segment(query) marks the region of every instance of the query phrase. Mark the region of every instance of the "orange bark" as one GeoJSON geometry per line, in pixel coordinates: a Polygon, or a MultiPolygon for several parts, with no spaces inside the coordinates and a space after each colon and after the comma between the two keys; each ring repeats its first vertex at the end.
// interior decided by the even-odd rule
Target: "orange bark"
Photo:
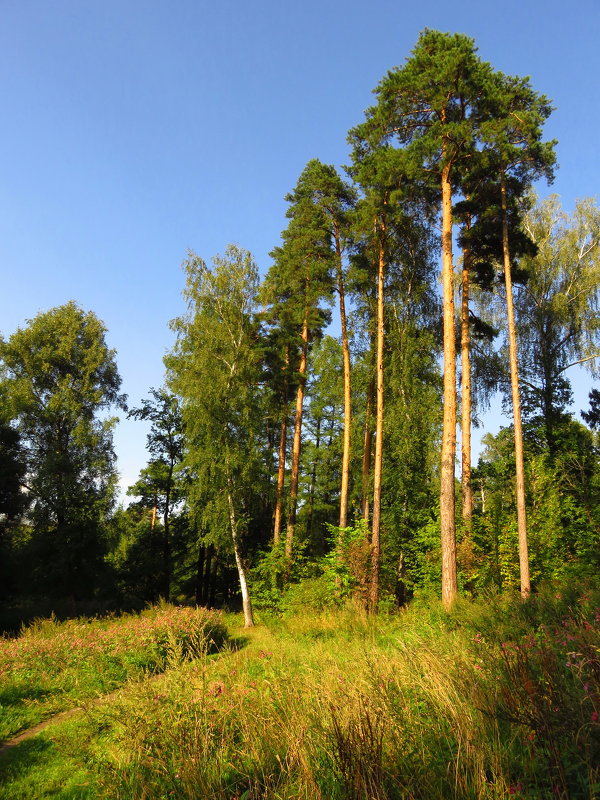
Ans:
{"type": "Polygon", "coordinates": [[[299,381],[296,395],[295,414],[294,437],[292,451],[292,458],[290,478],[289,507],[286,536],[286,543],[285,550],[286,560],[291,563],[293,552],[293,541],[295,533],[299,473],[303,404],[307,365],[308,341],[308,314],[304,316],[301,338],[302,344],[298,371],[299,375],[299,381]]]}
{"type": "Polygon", "coordinates": [[[383,460],[383,429],[384,395],[383,357],[384,337],[384,310],[385,230],[385,221],[380,224],[380,238],[377,280],[377,338],[376,361],[376,422],[375,439],[373,513],[371,547],[371,577],[369,607],[371,612],[376,612],[379,598],[380,540],[382,464],[383,460]]]}
{"type": "Polygon", "coordinates": [[[517,345],[510,257],[508,237],[507,206],[505,176],[502,172],[501,182],[502,232],[504,269],[509,339],[509,353],[512,396],[515,450],[516,493],[521,594],[524,599],[530,594],[530,584],[525,497],[525,483],[522,426],[517,357],[517,345]]]}
{"type": "Polygon", "coordinates": [[[450,179],[451,166],[447,159],[448,142],[444,140],[442,150],[442,157],[445,163],[442,169],[442,258],[444,367],[443,390],[444,401],[441,458],[440,514],[442,561],[442,601],[446,609],[450,608],[458,593],[456,566],[455,509],[455,494],[456,416],[456,354],[454,320],[454,298],[452,248],[452,195],[450,179]]]}

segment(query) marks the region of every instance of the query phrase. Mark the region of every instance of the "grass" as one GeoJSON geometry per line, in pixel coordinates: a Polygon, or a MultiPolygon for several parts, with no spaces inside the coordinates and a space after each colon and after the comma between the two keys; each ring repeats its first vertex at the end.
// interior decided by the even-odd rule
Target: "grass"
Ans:
{"type": "MultiPolygon", "coordinates": [[[[1,766],[10,768],[0,798],[74,797],[142,800],[230,798],[241,800],[304,798],[312,800],[478,798],[600,798],[600,606],[594,592],[581,590],[556,596],[556,591],[523,604],[517,599],[491,598],[481,603],[460,602],[449,616],[436,605],[416,602],[405,612],[371,620],[352,610],[289,617],[264,616],[255,630],[243,631],[244,640],[210,657],[205,653],[191,661],[174,658],[163,674],[148,682],[127,683],[109,703],[89,706],[84,717],[47,730],[42,737],[18,745],[1,766]]],[[[227,618],[231,636],[242,636],[238,618],[227,618]]]]}
{"type": "Polygon", "coordinates": [[[22,631],[19,637],[0,639],[0,742],[60,711],[75,707],[95,697],[109,693],[130,680],[163,670],[176,652],[181,656],[197,657],[211,640],[221,644],[226,634],[220,616],[202,609],[180,608],[165,605],[150,609],[141,614],[101,619],[79,619],[67,622],[58,622],[54,619],[36,621],[22,631]]]}

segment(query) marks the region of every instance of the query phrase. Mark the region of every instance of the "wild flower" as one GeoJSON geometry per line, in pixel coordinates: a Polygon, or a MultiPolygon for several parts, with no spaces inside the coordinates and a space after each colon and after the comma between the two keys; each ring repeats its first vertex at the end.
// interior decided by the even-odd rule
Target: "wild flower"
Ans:
{"type": "Polygon", "coordinates": [[[213,681],[209,686],[207,690],[207,694],[211,696],[217,697],[222,695],[225,691],[225,685],[223,681],[213,681]]]}

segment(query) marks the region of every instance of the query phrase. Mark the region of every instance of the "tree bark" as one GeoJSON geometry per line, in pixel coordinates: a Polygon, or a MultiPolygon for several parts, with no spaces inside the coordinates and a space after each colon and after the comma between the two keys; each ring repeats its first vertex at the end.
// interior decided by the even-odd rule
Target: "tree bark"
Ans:
{"type": "Polygon", "coordinates": [[[219,565],[219,554],[215,547],[211,545],[209,553],[209,565],[210,569],[207,569],[207,605],[211,608],[215,608],[215,600],[217,584],[216,578],[219,565]]]}
{"type": "Polygon", "coordinates": [[[296,395],[294,433],[290,479],[289,506],[286,536],[285,554],[287,563],[291,565],[293,553],[293,543],[295,532],[297,503],[302,425],[303,405],[307,365],[308,339],[308,313],[306,313],[303,322],[301,338],[302,342],[299,367],[299,380],[296,395]]]}
{"type": "Polygon", "coordinates": [[[319,454],[321,435],[321,417],[318,417],[316,425],[315,448],[315,456],[313,460],[309,493],[307,522],[306,529],[306,536],[309,541],[312,531],[314,511],[314,500],[317,474],[317,463],[319,459],[319,454]]]}
{"type": "Polygon", "coordinates": [[[510,257],[508,237],[507,204],[505,175],[502,171],[501,178],[502,238],[509,341],[509,352],[515,448],[516,497],[518,530],[521,595],[525,600],[530,592],[530,584],[525,497],[525,483],[522,426],[517,356],[517,344],[510,257]]]}
{"type": "Polygon", "coordinates": [[[196,576],[195,599],[196,605],[202,605],[203,599],[203,575],[206,552],[206,546],[199,544],[198,547],[198,555],[196,569],[196,576]]]}
{"type": "Polygon", "coordinates": [[[371,467],[372,455],[372,442],[371,419],[372,410],[375,387],[373,379],[370,379],[367,390],[363,444],[362,471],[362,516],[368,527],[370,522],[370,504],[369,500],[371,467]]]}
{"type": "Polygon", "coordinates": [[[275,547],[279,546],[281,531],[282,519],[283,497],[285,474],[286,441],[287,435],[287,414],[281,420],[278,469],[274,523],[273,542],[275,547]]]}
{"type": "Polygon", "coordinates": [[[278,464],[278,471],[276,495],[276,502],[274,520],[274,532],[273,539],[275,548],[280,544],[283,512],[283,501],[285,478],[285,466],[287,439],[288,407],[288,382],[290,358],[290,347],[288,343],[286,348],[285,361],[284,367],[285,373],[283,395],[283,414],[281,422],[278,464]]]}
{"type": "Polygon", "coordinates": [[[451,165],[447,158],[448,143],[445,138],[442,147],[442,158],[444,162],[441,178],[442,200],[442,263],[443,309],[444,393],[441,462],[440,511],[442,562],[442,601],[445,608],[449,609],[455,600],[458,592],[456,568],[455,507],[456,406],[456,360],[452,247],[452,195],[450,179],[451,165]]]}
{"type": "Polygon", "coordinates": [[[252,606],[247,583],[245,570],[241,556],[239,541],[238,530],[232,491],[232,482],[230,477],[228,477],[228,491],[227,495],[229,510],[230,527],[231,531],[235,559],[238,572],[243,608],[245,627],[253,627],[254,625],[252,606]]]}
{"type": "Polygon", "coordinates": [[[384,281],[385,259],[385,222],[382,218],[379,228],[380,239],[377,278],[377,338],[376,361],[376,416],[373,507],[371,550],[371,575],[369,605],[370,613],[376,613],[379,599],[380,540],[381,500],[382,466],[383,460],[383,423],[384,401],[383,353],[384,343],[384,281]]]}
{"type": "MultiPolygon", "coordinates": [[[[469,534],[472,528],[473,498],[471,475],[471,373],[470,354],[470,330],[469,307],[470,271],[470,252],[466,247],[463,252],[461,315],[461,365],[462,415],[461,420],[462,426],[462,463],[461,478],[462,500],[462,520],[465,533],[469,534]]],[[[470,228],[470,220],[467,220],[467,228],[470,228]]]]}
{"type": "Polygon", "coordinates": [[[345,298],[343,278],[342,256],[338,223],[334,220],[334,233],[337,263],[337,276],[342,342],[344,382],[344,424],[341,478],[339,527],[343,528],[347,527],[347,516],[349,485],[351,437],[351,369],[349,343],[345,305],[345,298]]]}

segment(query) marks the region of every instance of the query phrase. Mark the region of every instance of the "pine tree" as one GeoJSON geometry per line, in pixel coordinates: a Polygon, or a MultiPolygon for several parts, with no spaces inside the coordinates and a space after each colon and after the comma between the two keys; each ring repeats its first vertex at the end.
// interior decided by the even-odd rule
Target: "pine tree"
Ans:
{"type": "Polygon", "coordinates": [[[272,251],[273,264],[269,270],[262,288],[262,298],[270,305],[269,318],[281,327],[283,337],[290,345],[290,362],[296,364],[296,394],[287,515],[285,553],[289,571],[292,561],[297,509],[303,406],[307,374],[307,359],[311,341],[320,336],[323,328],[329,320],[329,313],[321,304],[329,301],[333,290],[332,272],[335,265],[335,252],[332,246],[330,222],[324,210],[315,204],[310,194],[306,195],[299,189],[305,180],[303,172],[294,191],[286,197],[290,205],[287,212],[290,223],[282,234],[282,245],[272,251]]]}
{"type": "Polygon", "coordinates": [[[486,92],[491,73],[489,65],[478,60],[473,40],[460,34],[450,35],[426,29],[421,35],[411,57],[403,67],[389,72],[376,89],[378,104],[367,112],[368,137],[372,147],[390,152],[395,144],[403,148],[403,174],[412,177],[414,194],[426,187],[429,194],[436,183],[442,223],[442,262],[444,353],[444,411],[442,440],[440,506],[442,550],[442,597],[446,608],[451,605],[457,594],[455,526],[454,511],[454,465],[456,446],[456,364],[454,318],[454,277],[452,245],[452,210],[453,188],[470,153],[477,135],[479,106],[486,92]]]}
{"type": "Polygon", "coordinates": [[[351,362],[346,307],[346,295],[343,258],[350,234],[350,213],[356,201],[356,191],[342,180],[333,166],[323,164],[314,158],[306,166],[291,197],[293,203],[307,201],[324,212],[330,227],[330,234],[335,253],[336,288],[338,293],[342,345],[344,368],[344,434],[341,473],[339,528],[346,527],[348,519],[348,507],[351,435],[351,362]]]}
{"type": "Polygon", "coordinates": [[[496,73],[484,105],[484,118],[481,125],[481,134],[490,168],[498,177],[500,201],[502,241],[502,260],[505,285],[512,401],[515,443],[516,490],[522,597],[527,597],[530,591],[527,536],[522,421],[518,371],[517,334],[515,323],[512,266],[509,239],[509,207],[517,197],[522,196],[533,180],[542,176],[552,181],[555,157],[554,142],[542,142],[542,127],[552,110],[547,98],[534,92],[527,79],[506,76],[496,73]]]}

